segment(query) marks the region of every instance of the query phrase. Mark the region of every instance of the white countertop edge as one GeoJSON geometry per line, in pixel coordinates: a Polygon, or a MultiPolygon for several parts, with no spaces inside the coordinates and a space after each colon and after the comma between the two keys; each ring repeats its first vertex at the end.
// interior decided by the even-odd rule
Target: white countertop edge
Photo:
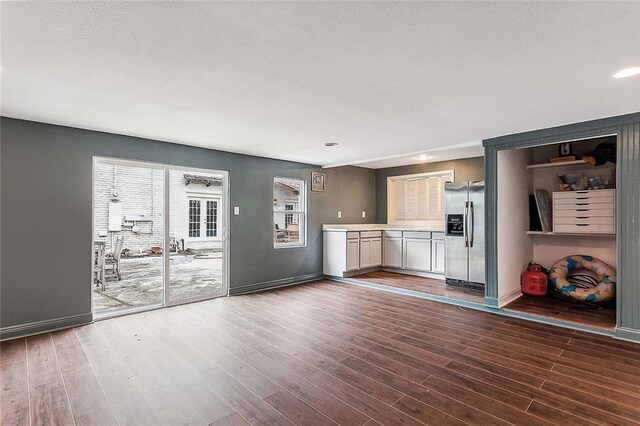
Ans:
{"type": "Polygon", "coordinates": [[[349,232],[350,231],[354,232],[359,231],[405,231],[428,232],[444,232],[444,227],[433,225],[435,226],[407,226],[383,224],[325,224],[321,227],[323,231],[349,232]]]}

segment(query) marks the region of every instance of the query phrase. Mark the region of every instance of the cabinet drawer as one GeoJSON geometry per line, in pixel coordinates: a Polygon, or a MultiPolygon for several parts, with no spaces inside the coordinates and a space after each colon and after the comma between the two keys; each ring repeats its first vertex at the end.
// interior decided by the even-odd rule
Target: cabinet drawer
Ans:
{"type": "Polygon", "coordinates": [[[432,235],[432,239],[437,240],[445,240],[445,233],[443,232],[433,232],[432,235]]]}
{"type": "Polygon", "coordinates": [[[361,231],[360,234],[360,238],[368,238],[381,237],[382,233],[382,231],[361,231]]]}
{"type": "Polygon", "coordinates": [[[384,236],[386,237],[397,238],[401,238],[402,236],[402,231],[384,231],[384,236]]]}
{"type": "Polygon", "coordinates": [[[431,232],[421,231],[403,231],[403,236],[404,238],[423,239],[430,239],[431,237],[431,232]]]}
{"type": "Polygon", "coordinates": [[[595,217],[579,216],[577,217],[556,217],[554,220],[554,225],[574,224],[601,225],[614,225],[614,219],[612,216],[608,217],[595,217]]]}
{"type": "Polygon", "coordinates": [[[347,232],[347,239],[359,239],[360,237],[360,233],[358,232],[347,232]]]}
{"type": "Polygon", "coordinates": [[[614,198],[602,197],[595,198],[585,197],[580,197],[572,199],[554,199],[553,205],[561,209],[564,206],[573,206],[596,205],[614,205],[614,198]]]}
{"type": "Polygon", "coordinates": [[[614,201],[613,199],[606,202],[592,200],[588,200],[578,201],[570,203],[562,203],[554,202],[553,206],[555,210],[559,211],[560,210],[586,209],[608,209],[613,210],[614,206],[614,201]]]}
{"type": "Polygon", "coordinates": [[[574,191],[570,191],[554,192],[553,195],[554,199],[572,199],[588,197],[591,198],[613,198],[615,194],[615,189],[610,189],[608,190],[596,190],[574,191]]]}
{"type": "Polygon", "coordinates": [[[595,207],[591,208],[588,206],[578,208],[568,209],[558,209],[554,211],[554,218],[567,217],[580,217],[584,216],[593,217],[614,217],[614,211],[612,207],[606,208],[597,208],[603,205],[595,205],[595,207]]]}
{"type": "Polygon", "coordinates": [[[615,233],[615,229],[614,225],[592,224],[558,224],[554,226],[554,232],[581,233],[594,233],[613,234],[615,233]]]}

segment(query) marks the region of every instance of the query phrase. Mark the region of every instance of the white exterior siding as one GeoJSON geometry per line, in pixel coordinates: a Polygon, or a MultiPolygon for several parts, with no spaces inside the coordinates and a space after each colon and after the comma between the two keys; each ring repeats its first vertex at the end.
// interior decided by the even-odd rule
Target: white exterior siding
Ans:
{"type": "MultiPolygon", "coordinates": [[[[94,168],[95,189],[94,202],[94,241],[105,241],[107,251],[111,251],[117,237],[124,236],[124,247],[134,253],[147,252],[152,247],[162,247],[164,230],[164,171],[160,169],[153,169],[101,163],[97,162],[94,168]],[[119,195],[116,202],[121,205],[121,231],[109,232],[109,205],[113,188],[118,190],[119,195]],[[133,231],[133,223],[125,221],[126,216],[144,216],[150,218],[149,222],[136,222],[137,232],[133,231]]],[[[188,186],[184,175],[189,172],[173,170],[170,175],[170,237],[174,237],[179,244],[182,238],[186,249],[221,248],[222,231],[220,224],[218,231],[218,241],[189,239],[188,220],[189,198],[194,197],[207,199],[213,197],[219,199],[218,210],[219,224],[223,213],[222,198],[222,186],[191,182],[188,186]]],[[[203,206],[202,214],[206,214],[203,206]]]]}
{"type": "MultiPolygon", "coordinates": [[[[174,237],[180,246],[183,239],[185,248],[204,249],[221,248],[222,228],[221,229],[223,211],[222,198],[222,186],[214,184],[210,186],[201,183],[191,182],[188,186],[184,175],[190,173],[179,170],[171,170],[170,175],[170,237],[174,237]],[[189,237],[189,198],[214,199],[218,199],[218,231],[217,242],[212,243],[212,240],[200,240],[189,237]]],[[[205,206],[201,205],[202,210],[201,214],[205,214],[205,206]]],[[[204,232],[203,228],[200,232],[204,232]]]]}

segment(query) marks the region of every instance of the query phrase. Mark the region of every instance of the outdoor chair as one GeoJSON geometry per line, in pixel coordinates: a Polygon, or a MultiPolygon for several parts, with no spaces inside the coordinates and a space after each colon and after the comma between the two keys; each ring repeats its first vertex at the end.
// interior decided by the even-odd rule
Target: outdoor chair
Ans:
{"type": "Polygon", "coordinates": [[[121,279],[120,268],[120,261],[123,247],[124,237],[117,237],[113,253],[106,255],[105,262],[105,267],[111,267],[111,274],[116,276],[118,281],[122,280],[121,279]]]}
{"type": "Polygon", "coordinates": [[[281,242],[284,241],[285,237],[285,231],[280,229],[278,224],[274,224],[274,236],[277,242],[281,242]]]}
{"type": "Polygon", "coordinates": [[[299,225],[297,224],[288,224],[286,230],[286,238],[288,242],[294,242],[299,240],[299,225]]]}
{"type": "Polygon", "coordinates": [[[94,253],[95,257],[94,264],[94,281],[96,286],[100,286],[104,291],[105,273],[105,243],[102,241],[94,241],[94,253]]]}

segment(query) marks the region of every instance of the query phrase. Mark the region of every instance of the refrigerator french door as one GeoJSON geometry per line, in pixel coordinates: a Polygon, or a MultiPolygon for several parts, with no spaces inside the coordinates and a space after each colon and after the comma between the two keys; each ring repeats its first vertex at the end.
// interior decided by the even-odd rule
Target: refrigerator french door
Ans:
{"type": "Polygon", "coordinates": [[[446,219],[445,254],[445,277],[447,284],[480,289],[484,287],[485,279],[484,213],[484,182],[480,181],[445,183],[445,215],[446,219]]]}

